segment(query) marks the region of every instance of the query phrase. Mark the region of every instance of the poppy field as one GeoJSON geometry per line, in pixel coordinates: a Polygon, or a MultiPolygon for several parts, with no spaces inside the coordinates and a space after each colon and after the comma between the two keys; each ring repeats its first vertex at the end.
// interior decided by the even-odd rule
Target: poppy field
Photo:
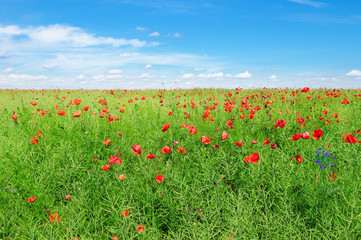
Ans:
{"type": "Polygon", "coordinates": [[[0,239],[219,239],[356,239],[361,237],[361,89],[310,89],[306,87],[301,89],[246,89],[102,90],[30,90],[0,89],[0,239]]]}

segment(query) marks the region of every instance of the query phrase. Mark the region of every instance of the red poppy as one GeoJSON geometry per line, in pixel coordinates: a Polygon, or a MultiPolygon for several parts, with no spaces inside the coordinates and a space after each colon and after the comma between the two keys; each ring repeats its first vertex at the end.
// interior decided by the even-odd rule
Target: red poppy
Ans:
{"type": "Polygon", "coordinates": [[[206,144],[210,144],[211,138],[210,138],[206,136],[201,136],[201,142],[206,144]]]}
{"type": "Polygon", "coordinates": [[[41,137],[42,136],[42,132],[40,131],[38,131],[37,134],[38,137],[41,137]]]}
{"type": "Polygon", "coordinates": [[[342,140],[345,142],[352,144],[356,143],[357,142],[358,142],[354,136],[350,133],[347,133],[343,138],[342,140]]]}
{"type": "Polygon", "coordinates": [[[172,112],[168,112],[168,115],[172,115],[174,113],[172,112]]]}
{"type": "Polygon", "coordinates": [[[17,121],[17,115],[15,114],[13,114],[12,119],[15,121],[17,121]]]}
{"type": "Polygon", "coordinates": [[[112,240],[119,240],[119,238],[118,237],[114,235],[112,240]]]}
{"type": "Polygon", "coordinates": [[[185,148],[179,147],[178,152],[181,154],[185,154],[186,152],[185,148]]]}
{"type": "Polygon", "coordinates": [[[240,147],[244,144],[242,143],[244,142],[238,141],[234,143],[236,144],[236,145],[240,147]]]}
{"type": "Polygon", "coordinates": [[[36,145],[38,143],[38,139],[35,135],[35,137],[31,138],[30,142],[34,145],[36,145]]]}
{"type": "Polygon", "coordinates": [[[163,126],[162,132],[163,132],[167,131],[170,126],[170,123],[168,123],[164,125],[163,126]]]}
{"type": "Polygon", "coordinates": [[[281,119],[279,120],[277,120],[276,123],[277,126],[282,128],[285,127],[286,123],[287,122],[281,119]]]}
{"type": "Polygon", "coordinates": [[[315,129],[312,133],[312,137],[317,140],[319,140],[321,137],[323,133],[324,132],[320,129],[316,130],[315,129]]]}
{"type": "Polygon", "coordinates": [[[190,135],[193,135],[197,133],[197,129],[194,127],[190,128],[190,132],[189,130],[190,135]]]}
{"type": "Polygon", "coordinates": [[[27,200],[28,203],[33,202],[37,199],[37,197],[36,199],[33,195],[33,197],[29,197],[27,200]]]}
{"type": "Polygon", "coordinates": [[[89,110],[89,106],[84,106],[83,109],[84,111],[88,111],[89,110]]]}
{"type": "Polygon", "coordinates": [[[267,137],[264,142],[264,146],[266,146],[269,142],[270,144],[270,141],[267,137]]]}
{"type": "Polygon", "coordinates": [[[322,113],[323,114],[325,115],[329,112],[327,110],[323,110],[322,113]]]}
{"type": "Polygon", "coordinates": [[[78,111],[77,111],[73,113],[73,117],[79,117],[81,114],[81,110],[80,110],[78,111]]]}
{"type": "Polygon", "coordinates": [[[81,100],[79,99],[75,99],[74,102],[75,105],[79,105],[81,102],[81,100]]]}
{"type": "Polygon", "coordinates": [[[110,169],[110,166],[108,165],[103,165],[101,168],[101,170],[106,171],[110,169]]]}
{"type": "Polygon", "coordinates": [[[161,152],[163,153],[161,154],[165,154],[171,152],[171,148],[169,146],[165,146],[166,147],[163,147],[161,152]]]}
{"type": "Polygon", "coordinates": [[[151,153],[149,153],[146,157],[146,159],[156,159],[156,157],[151,153]]]}
{"type": "Polygon", "coordinates": [[[245,114],[241,114],[240,117],[242,119],[246,118],[245,117],[245,114]]]}
{"type": "Polygon", "coordinates": [[[308,132],[305,132],[301,134],[301,138],[306,139],[310,138],[310,136],[308,132]]]}
{"type": "Polygon", "coordinates": [[[140,155],[141,157],[142,153],[141,150],[141,146],[136,144],[132,146],[131,152],[137,153],[136,154],[136,155],[140,155]]]}
{"type": "Polygon", "coordinates": [[[296,160],[300,165],[302,161],[302,157],[298,155],[296,155],[296,160]]]}
{"type": "Polygon", "coordinates": [[[138,225],[137,227],[137,231],[140,232],[144,232],[145,230],[143,226],[143,223],[142,225],[138,225]]]}
{"type": "Polygon", "coordinates": [[[163,181],[164,179],[163,175],[157,175],[155,178],[156,182],[159,183],[163,181]]]}
{"type": "Polygon", "coordinates": [[[121,174],[118,178],[120,180],[122,180],[126,178],[126,175],[125,174],[121,174]]]}
{"type": "Polygon", "coordinates": [[[213,144],[213,147],[218,149],[219,147],[219,145],[215,144],[213,144]]]}
{"type": "Polygon", "coordinates": [[[60,222],[59,215],[56,213],[52,213],[54,214],[50,215],[49,219],[51,223],[52,222],[60,222]]]}
{"type": "Polygon", "coordinates": [[[296,117],[296,120],[303,128],[306,124],[303,118],[298,117],[297,119],[296,117]]]}
{"type": "Polygon", "coordinates": [[[270,146],[272,149],[276,149],[277,147],[278,146],[274,143],[273,142],[270,146]]]}
{"type": "Polygon", "coordinates": [[[337,179],[337,174],[335,173],[331,173],[329,176],[330,180],[332,180],[332,181],[337,179]]]}
{"type": "Polygon", "coordinates": [[[244,158],[244,160],[246,163],[250,163],[251,162],[255,164],[256,164],[259,159],[259,154],[257,153],[253,153],[248,156],[244,158]]]}
{"type": "Polygon", "coordinates": [[[65,198],[67,199],[65,200],[68,200],[72,197],[69,195],[68,194],[65,198]]]}
{"type": "Polygon", "coordinates": [[[124,108],[121,108],[120,111],[120,113],[124,113],[124,108]]]}
{"type": "Polygon", "coordinates": [[[309,88],[308,87],[304,87],[301,91],[302,92],[307,92],[305,93],[309,92],[309,88]]]}
{"type": "Polygon", "coordinates": [[[111,140],[112,139],[107,138],[109,139],[104,140],[103,143],[104,144],[107,146],[110,144],[111,140]]]}
{"type": "Polygon", "coordinates": [[[342,104],[349,104],[349,101],[347,99],[343,99],[342,104]]]}
{"type": "Polygon", "coordinates": [[[254,119],[254,115],[252,114],[250,114],[249,117],[250,120],[254,119]]]}
{"type": "Polygon", "coordinates": [[[115,164],[115,163],[119,165],[122,163],[122,160],[116,156],[111,156],[109,160],[109,165],[115,164]]]}
{"type": "Polygon", "coordinates": [[[228,133],[225,132],[225,130],[222,134],[221,138],[222,140],[226,140],[228,137],[228,133]]]}
{"type": "Polygon", "coordinates": [[[130,212],[128,211],[123,211],[121,215],[121,216],[125,216],[124,217],[128,215],[129,215],[130,212]]]}
{"type": "Polygon", "coordinates": [[[293,141],[295,141],[301,138],[301,134],[299,133],[296,134],[291,137],[292,142],[293,141]]]}
{"type": "Polygon", "coordinates": [[[61,116],[66,114],[67,113],[63,110],[59,110],[58,109],[57,114],[61,116]]]}

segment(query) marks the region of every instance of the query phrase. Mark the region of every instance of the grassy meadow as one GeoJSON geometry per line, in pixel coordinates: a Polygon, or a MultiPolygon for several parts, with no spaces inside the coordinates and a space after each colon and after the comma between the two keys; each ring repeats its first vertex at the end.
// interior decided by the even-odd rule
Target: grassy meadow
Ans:
{"type": "Polygon", "coordinates": [[[361,154],[361,89],[305,89],[255,89],[121,90],[0,90],[0,239],[234,239],[361,239],[361,154]]]}

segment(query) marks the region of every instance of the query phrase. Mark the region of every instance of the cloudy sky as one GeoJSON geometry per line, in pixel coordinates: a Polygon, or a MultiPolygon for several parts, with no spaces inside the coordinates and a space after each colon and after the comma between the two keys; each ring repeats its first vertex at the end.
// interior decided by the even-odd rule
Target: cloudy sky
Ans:
{"type": "Polygon", "coordinates": [[[298,0],[104,0],[0,0],[0,88],[77,88],[98,89],[123,88],[127,89],[217,87],[227,88],[276,87],[304,87],[361,88],[361,1],[348,1],[328,0],[322,1],[298,0]]]}

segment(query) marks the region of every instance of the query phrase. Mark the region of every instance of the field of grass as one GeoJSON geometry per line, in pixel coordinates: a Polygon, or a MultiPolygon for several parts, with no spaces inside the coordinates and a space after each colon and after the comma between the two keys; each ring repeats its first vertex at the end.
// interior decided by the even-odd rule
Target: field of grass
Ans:
{"type": "Polygon", "coordinates": [[[0,90],[0,239],[232,239],[361,239],[361,154],[361,90],[306,89],[243,89],[137,90],[0,90]]]}

